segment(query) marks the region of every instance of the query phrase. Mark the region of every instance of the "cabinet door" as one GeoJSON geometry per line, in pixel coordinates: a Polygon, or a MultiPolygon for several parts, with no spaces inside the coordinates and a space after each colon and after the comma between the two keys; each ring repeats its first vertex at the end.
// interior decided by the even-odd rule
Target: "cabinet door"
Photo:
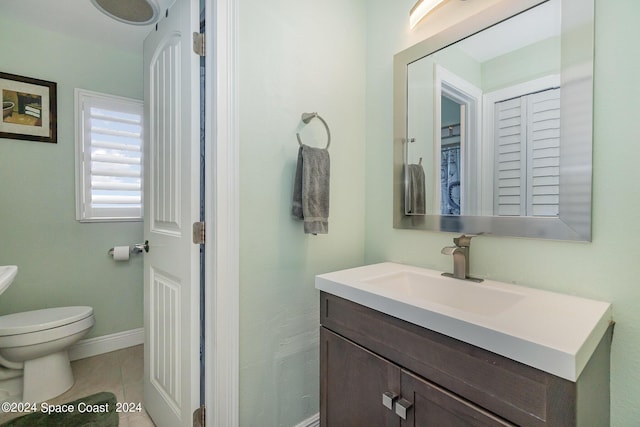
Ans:
{"type": "Polygon", "coordinates": [[[322,427],[400,427],[400,419],[394,412],[383,405],[382,396],[386,391],[400,395],[400,368],[353,343],[321,327],[320,339],[321,355],[320,359],[321,381],[321,389],[320,410],[322,427]]]}
{"type": "Polygon", "coordinates": [[[397,404],[411,405],[406,412],[406,419],[402,423],[402,427],[426,427],[430,426],[439,427],[514,426],[514,425],[482,409],[446,390],[408,372],[403,371],[401,380],[402,386],[402,397],[404,401],[397,404]]]}

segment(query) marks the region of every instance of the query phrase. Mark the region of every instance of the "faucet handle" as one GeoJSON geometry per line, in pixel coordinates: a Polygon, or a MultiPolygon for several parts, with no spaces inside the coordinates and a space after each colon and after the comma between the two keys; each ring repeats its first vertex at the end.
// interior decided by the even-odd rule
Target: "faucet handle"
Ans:
{"type": "Polygon", "coordinates": [[[454,244],[459,247],[470,247],[471,241],[472,238],[477,236],[479,235],[463,235],[465,234],[453,239],[454,244]]]}
{"type": "Polygon", "coordinates": [[[453,255],[456,251],[460,251],[460,247],[456,246],[449,246],[442,248],[441,253],[441,254],[448,255],[453,255]]]}

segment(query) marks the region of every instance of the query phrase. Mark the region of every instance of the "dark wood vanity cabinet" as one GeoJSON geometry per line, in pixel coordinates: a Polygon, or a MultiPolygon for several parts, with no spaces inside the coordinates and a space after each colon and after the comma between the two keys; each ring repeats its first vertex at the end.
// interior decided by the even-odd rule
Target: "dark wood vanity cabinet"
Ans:
{"type": "Polygon", "coordinates": [[[386,426],[390,427],[399,426],[399,418],[391,411],[382,405],[382,395],[386,392],[393,392],[400,395],[400,379],[401,371],[397,366],[326,329],[321,328],[321,344],[322,352],[321,363],[324,367],[322,383],[325,388],[322,394],[326,398],[324,408],[331,408],[320,417],[325,420],[321,425],[330,426],[386,426]],[[372,405],[371,402],[379,402],[379,405],[372,405]]]}
{"type": "Polygon", "coordinates": [[[426,380],[415,375],[322,327],[321,334],[324,360],[326,389],[323,394],[326,398],[321,418],[321,426],[360,426],[364,427],[383,426],[387,427],[404,426],[492,426],[510,426],[514,425],[493,415],[426,380]],[[384,403],[384,394],[387,393],[388,408],[384,403]]]}
{"type": "Polygon", "coordinates": [[[609,353],[612,328],[608,330],[577,382],[569,381],[335,296],[321,292],[320,369],[320,419],[322,427],[429,426],[445,427],[490,426],[609,426],[609,353]]]}

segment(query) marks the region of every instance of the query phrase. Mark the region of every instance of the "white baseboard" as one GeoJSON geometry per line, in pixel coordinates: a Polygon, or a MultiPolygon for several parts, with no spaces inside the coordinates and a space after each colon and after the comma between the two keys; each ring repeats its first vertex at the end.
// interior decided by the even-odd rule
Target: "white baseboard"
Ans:
{"type": "Polygon", "coordinates": [[[319,413],[318,413],[296,425],[295,427],[318,427],[320,426],[319,413]]]}
{"type": "Polygon", "coordinates": [[[144,343],[144,328],[140,328],[98,337],[86,339],[80,341],[69,349],[69,357],[71,361],[94,356],[137,345],[144,343]]]}

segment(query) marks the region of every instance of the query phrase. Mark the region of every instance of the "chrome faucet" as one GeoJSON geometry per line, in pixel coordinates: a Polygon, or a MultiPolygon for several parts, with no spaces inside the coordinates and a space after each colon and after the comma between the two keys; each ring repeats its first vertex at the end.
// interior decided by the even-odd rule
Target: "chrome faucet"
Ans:
{"type": "Polygon", "coordinates": [[[451,277],[464,280],[470,280],[476,282],[482,282],[483,279],[479,279],[469,276],[469,266],[470,244],[473,236],[462,235],[453,239],[455,246],[444,247],[441,251],[442,254],[453,256],[454,264],[454,270],[453,274],[449,273],[442,273],[443,276],[451,277]]]}

